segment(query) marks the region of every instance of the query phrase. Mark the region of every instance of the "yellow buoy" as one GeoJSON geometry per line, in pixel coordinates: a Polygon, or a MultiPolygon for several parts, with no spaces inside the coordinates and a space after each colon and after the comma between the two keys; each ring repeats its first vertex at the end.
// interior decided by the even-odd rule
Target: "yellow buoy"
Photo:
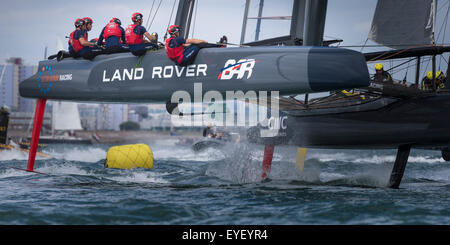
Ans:
{"type": "Polygon", "coordinates": [[[304,170],[304,165],[306,156],[307,148],[300,148],[300,146],[297,150],[296,165],[300,172],[304,170]]]}
{"type": "Polygon", "coordinates": [[[149,146],[145,144],[134,144],[130,145],[125,145],[110,147],[107,153],[105,164],[105,167],[110,168],[130,169],[133,168],[152,168],[154,159],[153,158],[153,154],[149,146]]]}

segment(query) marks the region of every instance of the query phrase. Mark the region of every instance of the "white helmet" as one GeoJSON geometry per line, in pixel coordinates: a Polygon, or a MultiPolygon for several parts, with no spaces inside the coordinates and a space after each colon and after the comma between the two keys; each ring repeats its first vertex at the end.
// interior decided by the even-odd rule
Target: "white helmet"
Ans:
{"type": "Polygon", "coordinates": [[[5,112],[9,113],[10,112],[10,108],[8,106],[4,105],[1,107],[0,108],[0,112],[5,112]]]}

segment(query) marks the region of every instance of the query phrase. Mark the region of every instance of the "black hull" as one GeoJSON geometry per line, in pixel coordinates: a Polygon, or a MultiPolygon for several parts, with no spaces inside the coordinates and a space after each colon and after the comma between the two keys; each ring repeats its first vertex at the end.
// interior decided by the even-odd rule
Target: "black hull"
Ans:
{"type": "Polygon", "coordinates": [[[442,92],[432,96],[412,99],[398,99],[383,97],[376,101],[362,105],[347,107],[306,110],[301,112],[297,111],[287,111],[287,129],[282,133],[286,135],[272,138],[253,138],[252,141],[265,144],[271,142],[275,144],[286,144],[312,148],[355,149],[396,148],[400,145],[410,144],[414,147],[422,148],[441,149],[450,147],[450,92],[442,92]]]}

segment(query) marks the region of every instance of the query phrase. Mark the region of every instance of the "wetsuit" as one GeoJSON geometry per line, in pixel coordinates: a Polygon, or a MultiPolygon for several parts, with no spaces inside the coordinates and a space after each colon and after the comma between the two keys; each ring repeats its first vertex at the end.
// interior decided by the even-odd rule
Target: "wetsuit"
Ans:
{"type": "Polygon", "coordinates": [[[92,60],[90,59],[92,59],[96,56],[103,53],[103,51],[101,48],[85,46],[81,45],[80,40],[78,39],[83,38],[87,41],[88,37],[87,31],[77,30],[76,30],[70,34],[69,52],[72,57],[78,57],[80,56],[86,59],[92,60]]]}
{"type": "Polygon", "coordinates": [[[195,60],[198,53],[201,48],[220,47],[222,45],[208,44],[192,44],[186,47],[182,46],[187,42],[183,37],[172,37],[168,39],[167,38],[165,48],[166,46],[166,53],[169,58],[179,66],[186,66],[192,64],[195,60]]]}
{"type": "Polygon", "coordinates": [[[70,34],[69,41],[69,52],[72,57],[79,57],[80,55],[80,51],[85,47],[83,46],[82,46],[79,40],[82,37],[86,39],[87,38],[84,31],[80,30],[75,30],[70,34]]]}
{"type": "MultiPolygon", "coordinates": [[[[442,75],[437,78],[436,79],[436,87],[437,89],[441,89],[448,88],[449,85],[446,78],[442,75]]],[[[421,85],[422,90],[433,90],[433,80],[426,77],[425,76],[422,80],[422,87],[421,85]]]]}
{"type": "Polygon", "coordinates": [[[125,32],[126,42],[128,45],[129,49],[132,53],[132,54],[136,56],[140,56],[145,54],[147,50],[152,49],[157,49],[157,45],[156,45],[152,43],[145,43],[143,37],[145,32],[146,33],[147,32],[145,28],[145,27],[142,26],[137,24],[133,24],[128,26],[125,32]]]}
{"type": "Polygon", "coordinates": [[[125,30],[119,25],[117,23],[111,22],[104,27],[101,33],[97,42],[97,46],[101,46],[103,42],[103,39],[105,39],[105,53],[115,53],[129,51],[128,47],[126,45],[125,30]]]}
{"type": "Polygon", "coordinates": [[[212,127],[206,127],[203,131],[203,137],[207,137],[211,134],[214,134],[211,128],[212,127]]]}
{"type": "Polygon", "coordinates": [[[385,83],[393,83],[392,77],[391,76],[388,72],[383,70],[381,74],[376,73],[374,76],[374,81],[380,83],[384,82],[385,83]]]}

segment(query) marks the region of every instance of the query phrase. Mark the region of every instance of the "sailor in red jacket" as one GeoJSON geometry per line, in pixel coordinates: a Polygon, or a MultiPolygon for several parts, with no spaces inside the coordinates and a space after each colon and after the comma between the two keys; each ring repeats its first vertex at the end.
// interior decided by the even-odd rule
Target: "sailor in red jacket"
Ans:
{"type": "Polygon", "coordinates": [[[119,18],[114,18],[110,20],[110,21],[103,29],[98,39],[97,44],[98,46],[102,46],[104,38],[105,40],[105,53],[114,53],[124,51],[129,51],[127,46],[126,48],[125,43],[126,45],[125,31],[121,26],[121,22],[119,18]]]}
{"type": "Polygon", "coordinates": [[[70,34],[69,41],[69,53],[62,51],[58,52],[57,58],[58,62],[64,58],[71,57],[82,57],[89,60],[93,59],[97,55],[103,53],[103,50],[99,48],[94,46],[96,44],[88,41],[88,36],[87,31],[92,28],[92,19],[88,17],[82,19],[76,19],[75,24],[76,29],[70,34]],[[89,22],[87,26],[85,19],[89,22]]]}
{"type": "Polygon", "coordinates": [[[148,49],[157,48],[156,42],[157,42],[155,35],[150,35],[147,31],[142,25],[143,19],[143,15],[140,13],[134,13],[131,18],[134,23],[128,26],[125,32],[126,42],[130,50],[134,55],[139,56],[144,55],[148,49]],[[151,41],[144,40],[144,36],[151,41]]]}
{"type": "Polygon", "coordinates": [[[86,17],[82,19],[85,21],[85,26],[86,40],[88,40],[88,32],[91,31],[92,27],[93,21],[90,17],[86,17]]]}
{"type": "Polygon", "coordinates": [[[85,25],[85,21],[80,18],[76,20],[74,24],[76,28],[69,36],[69,42],[68,40],[69,48],[69,53],[70,53],[72,57],[74,57],[78,56],[78,53],[82,50],[84,46],[83,46],[82,42],[84,43],[80,38],[82,36],[83,40],[87,40],[87,38],[84,31],[85,25]]]}
{"type": "MultiPolygon", "coordinates": [[[[95,42],[88,42],[90,43],[88,47],[84,47],[80,54],[83,58],[91,60],[97,56],[97,55],[105,53],[104,52],[104,50],[100,47],[97,46],[95,42]]],[[[90,17],[86,17],[82,19],[85,21],[85,29],[84,31],[85,39],[88,40],[88,32],[91,31],[93,23],[93,21],[90,17]]]]}
{"type": "MultiPolygon", "coordinates": [[[[165,44],[165,48],[167,57],[180,66],[186,66],[192,64],[195,60],[198,53],[201,48],[218,47],[222,47],[223,45],[210,44],[206,41],[198,39],[185,39],[182,37],[180,37],[181,28],[177,25],[171,25],[168,30],[171,37],[166,40],[165,44]]],[[[222,39],[226,38],[225,35],[222,39]]]]}
{"type": "Polygon", "coordinates": [[[78,53],[83,47],[80,42],[79,37],[81,35],[83,35],[83,31],[85,27],[85,23],[83,19],[79,18],[75,20],[74,24],[76,29],[71,33],[70,32],[68,43],[68,48],[69,52],[67,52],[63,50],[58,51],[57,55],[52,55],[48,57],[49,60],[54,58],[56,57],[58,61],[68,57],[79,57],[78,53]],[[76,39],[75,40],[75,35],[78,38],[76,39]]]}

